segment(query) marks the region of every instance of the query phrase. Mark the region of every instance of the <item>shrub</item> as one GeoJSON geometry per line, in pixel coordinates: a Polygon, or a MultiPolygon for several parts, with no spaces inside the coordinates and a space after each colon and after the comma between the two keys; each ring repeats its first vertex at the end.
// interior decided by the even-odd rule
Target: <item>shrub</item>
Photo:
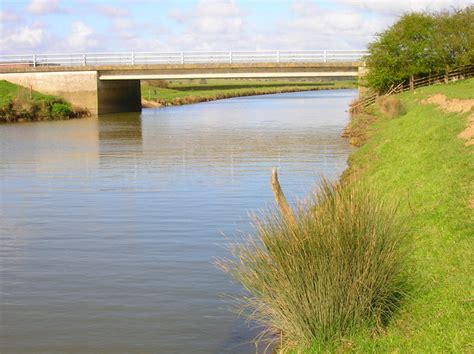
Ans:
{"type": "Polygon", "coordinates": [[[402,103],[397,97],[391,96],[382,96],[378,98],[377,99],[377,104],[381,112],[385,115],[391,118],[397,117],[406,113],[405,107],[404,107],[402,103]]]}
{"type": "Polygon", "coordinates": [[[384,325],[398,305],[405,291],[405,260],[404,235],[396,215],[397,203],[384,201],[371,189],[358,184],[343,187],[339,184],[323,183],[313,196],[310,203],[302,204],[298,207],[295,225],[287,224],[279,214],[273,212],[256,221],[256,238],[250,238],[232,248],[235,259],[221,260],[217,264],[241,283],[250,295],[242,298],[244,310],[248,311],[249,318],[262,324],[266,327],[261,336],[270,335],[271,340],[279,340],[285,350],[294,345],[309,346],[315,343],[325,345],[360,328],[377,327],[384,325]]]}
{"type": "Polygon", "coordinates": [[[51,106],[51,113],[54,118],[66,118],[71,117],[73,113],[69,105],[65,103],[61,102],[53,102],[51,106]]]}
{"type": "Polygon", "coordinates": [[[5,107],[0,107],[0,122],[12,122],[16,121],[16,113],[14,107],[14,103],[12,99],[11,100],[10,98],[4,106],[5,107]]]}

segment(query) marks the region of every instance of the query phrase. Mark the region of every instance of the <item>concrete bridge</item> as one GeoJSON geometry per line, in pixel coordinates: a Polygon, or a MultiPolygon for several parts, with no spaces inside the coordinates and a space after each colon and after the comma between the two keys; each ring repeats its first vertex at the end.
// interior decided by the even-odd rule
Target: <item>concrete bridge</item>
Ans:
{"type": "Polygon", "coordinates": [[[140,80],[205,79],[254,78],[350,78],[359,76],[365,71],[362,59],[366,51],[269,51],[267,52],[190,52],[168,53],[135,53],[44,55],[0,56],[0,80],[6,80],[45,93],[60,96],[77,106],[84,107],[94,114],[141,111],[140,80]]]}

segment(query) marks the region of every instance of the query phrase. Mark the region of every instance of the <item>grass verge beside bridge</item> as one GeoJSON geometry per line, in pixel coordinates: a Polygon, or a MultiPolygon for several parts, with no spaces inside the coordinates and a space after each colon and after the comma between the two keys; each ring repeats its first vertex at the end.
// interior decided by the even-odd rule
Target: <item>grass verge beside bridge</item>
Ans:
{"type": "Polygon", "coordinates": [[[55,120],[68,119],[80,117],[89,115],[86,110],[75,108],[69,103],[60,97],[43,94],[19,85],[14,84],[4,80],[0,80],[0,123],[6,123],[30,121],[55,120]]]}

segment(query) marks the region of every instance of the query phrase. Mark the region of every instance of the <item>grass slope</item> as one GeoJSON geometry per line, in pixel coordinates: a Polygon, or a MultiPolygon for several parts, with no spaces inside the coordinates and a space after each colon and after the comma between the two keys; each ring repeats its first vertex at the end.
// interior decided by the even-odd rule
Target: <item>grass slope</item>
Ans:
{"type": "MultiPolygon", "coordinates": [[[[30,91],[26,88],[9,82],[4,80],[0,80],[0,107],[4,106],[10,101],[14,99],[20,95],[24,95],[30,98],[30,91]]],[[[47,100],[51,100],[55,98],[54,96],[46,95],[35,91],[31,91],[31,99],[36,102],[47,100]]]]}
{"type": "Polygon", "coordinates": [[[474,98],[474,79],[447,84],[418,89],[415,93],[405,93],[399,96],[408,111],[405,115],[392,119],[381,117],[374,124],[367,143],[354,153],[349,160],[349,175],[352,170],[364,182],[373,186],[388,197],[401,198],[402,202],[400,209],[413,242],[411,255],[412,267],[413,291],[400,312],[392,321],[383,335],[355,337],[345,345],[345,350],[359,352],[473,352],[474,325],[472,313],[474,304],[473,283],[474,258],[473,254],[474,212],[469,206],[469,199],[474,191],[474,160],[473,147],[465,147],[457,135],[466,127],[468,114],[447,113],[432,105],[422,105],[417,102],[436,93],[444,94],[449,98],[474,98]]]}
{"type": "Polygon", "coordinates": [[[22,86],[14,84],[4,80],[0,80],[0,123],[9,123],[27,121],[39,121],[44,120],[67,119],[90,115],[87,111],[72,107],[70,103],[59,97],[44,94],[34,91],[22,86]]]}
{"type": "Polygon", "coordinates": [[[257,92],[260,93],[274,93],[292,91],[298,91],[343,88],[353,88],[357,87],[355,81],[317,82],[277,81],[236,80],[235,80],[209,79],[202,83],[196,82],[174,81],[169,83],[167,87],[158,87],[148,83],[142,84],[142,97],[147,100],[159,100],[164,103],[171,103],[174,99],[190,97],[199,98],[217,99],[219,95],[226,95],[226,97],[235,97],[248,95],[257,92]]]}

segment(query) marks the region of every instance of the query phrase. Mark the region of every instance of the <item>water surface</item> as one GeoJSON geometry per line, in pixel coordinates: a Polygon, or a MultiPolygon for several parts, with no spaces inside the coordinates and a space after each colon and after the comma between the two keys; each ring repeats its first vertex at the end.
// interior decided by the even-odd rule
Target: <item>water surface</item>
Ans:
{"type": "Polygon", "coordinates": [[[250,233],[249,214],[263,209],[273,202],[269,181],[272,166],[278,167],[283,188],[289,198],[303,198],[322,174],[336,179],[345,168],[350,146],[339,134],[347,121],[346,106],[356,95],[356,90],[334,90],[247,97],[186,106],[144,110],[141,114],[121,114],[67,121],[0,125],[0,317],[0,353],[245,353],[255,351],[248,343],[256,333],[231,311],[221,294],[238,294],[241,289],[213,266],[212,258],[228,255],[225,246],[236,232],[250,233]]]}

